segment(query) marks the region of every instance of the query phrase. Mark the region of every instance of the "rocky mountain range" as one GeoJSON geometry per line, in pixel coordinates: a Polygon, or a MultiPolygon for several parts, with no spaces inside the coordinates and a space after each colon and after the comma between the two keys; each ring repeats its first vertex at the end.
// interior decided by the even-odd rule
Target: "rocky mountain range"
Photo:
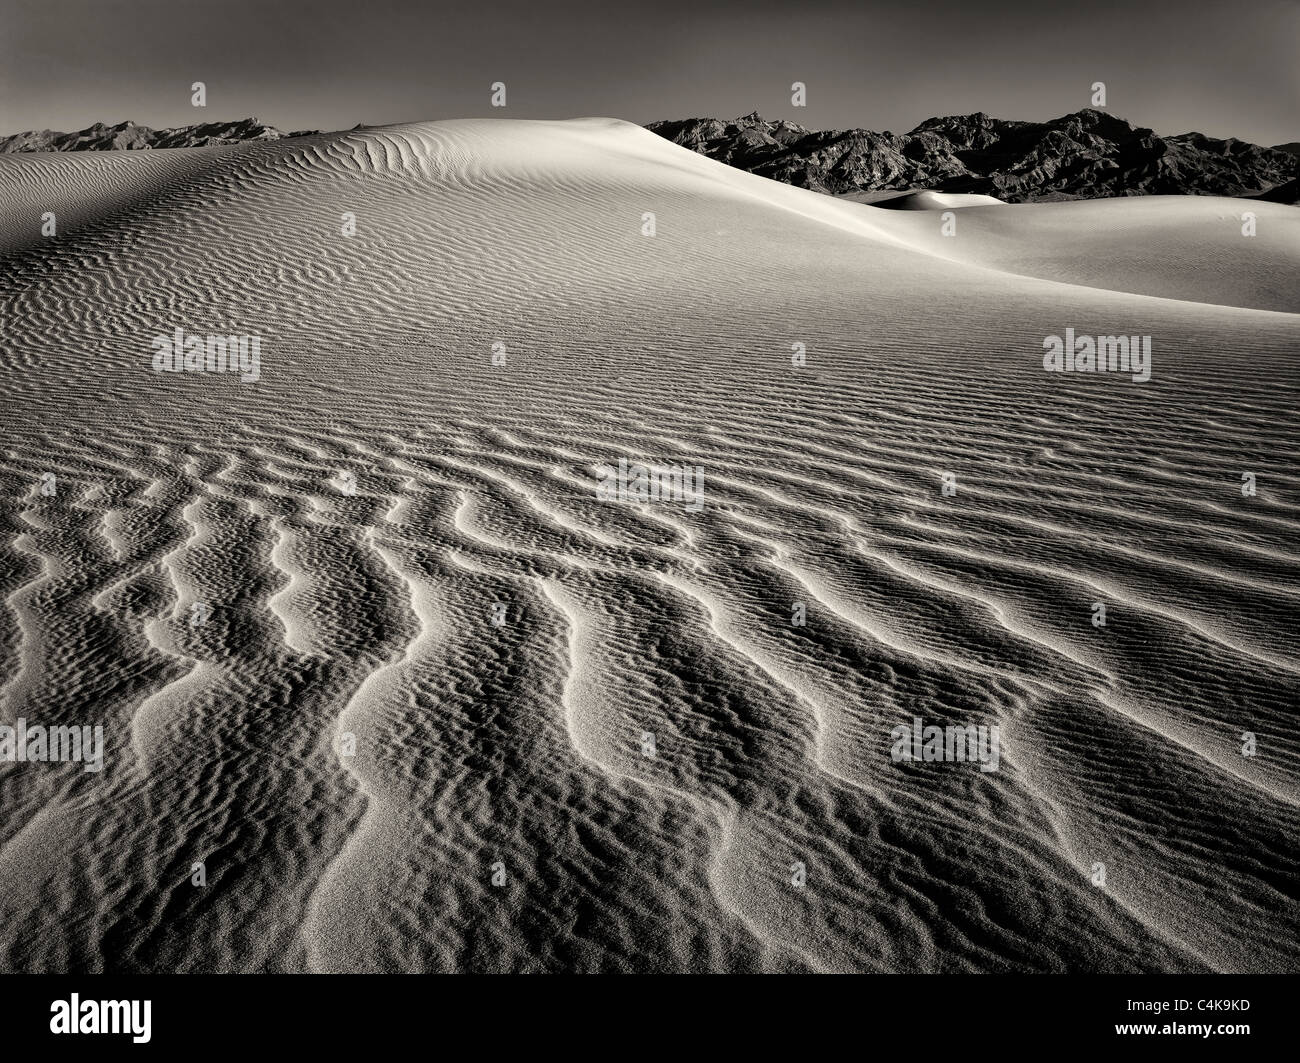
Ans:
{"type": "Polygon", "coordinates": [[[44,151],[119,150],[141,150],[222,145],[250,141],[278,140],[286,137],[310,135],[314,130],[286,134],[251,117],[229,122],[213,122],[173,128],[157,129],[127,121],[111,126],[99,122],[79,132],[66,133],[47,130],[26,132],[0,138],[0,153],[44,151]]]}
{"type": "Polygon", "coordinates": [[[987,194],[1009,202],[1162,194],[1195,194],[1266,198],[1295,203],[1295,183],[1300,174],[1300,147],[1294,144],[1265,147],[1234,139],[1218,140],[1195,132],[1163,137],[1103,111],[1088,109],[1047,122],[1003,121],[982,113],[928,119],[906,134],[864,130],[814,131],[786,121],[765,121],[757,112],[731,121],[704,118],[651,123],[647,128],[671,141],[725,163],[779,181],[835,195],[898,189],[928,189],[942,192],[987,194]]]}
{"type": "MultiPolygon", "coordinates": [[[[1294,203],[1300,198],[1300,143],[1264,147],[1235,139],[1219,140],[1194,132],[1164,137],[1100,110],[1087,109],[1046,122],[1000,120],[983,113],[931,118],[904,135],[866,130],[816,131],[782,120],[766,121],[757,112],[732,120],[705,118],[655,122],[646,127],[666,139],[724,163],[786,183],[834,195],[915,189],[991,195],[1008,202],[1162,194],[1222,195],[1294,203]]],[[[251,118],[157,130],[127,121],[111,126],[99,123],[78,132],[34,131],[0,138],[0,153],[35,151],[134,150],[206,146],[310,135],[316,131],[287,133],[251,118]]]]}

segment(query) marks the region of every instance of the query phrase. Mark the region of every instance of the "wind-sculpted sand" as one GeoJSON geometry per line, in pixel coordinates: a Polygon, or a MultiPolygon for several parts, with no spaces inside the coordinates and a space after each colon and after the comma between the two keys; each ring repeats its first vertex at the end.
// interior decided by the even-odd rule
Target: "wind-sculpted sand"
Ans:
{"type": "Polygon", "coordinates": [[[891,210],[825,197],[729,169],[619,121],[427,123],[220,149],[0,158],[2,585],[0,723],[103,724],[104,770],[73,763],[0,763],[0,966],[7,970],[1280,971],[1300,968],[1299,554],[1300,210],[1275,204],[1188,198],[955,208],[957,236],[940,235],[941,209],[891,210]],[[1152,336],[1152,378],[1043,371],[1043,338],[1067,330],[1152,336]],[[1000,727],[1000,765],[894,762],[891,730],[913,721],[1000,727]],[[154,371],[153,338],[185,333],[260,336],[258,376],[154,371]],[[620,460],[702,469],[703,505],[598,499],[598,472],[620,460]],[[58,215],[58,236],[39,235],[44,211],[58,215]]]}

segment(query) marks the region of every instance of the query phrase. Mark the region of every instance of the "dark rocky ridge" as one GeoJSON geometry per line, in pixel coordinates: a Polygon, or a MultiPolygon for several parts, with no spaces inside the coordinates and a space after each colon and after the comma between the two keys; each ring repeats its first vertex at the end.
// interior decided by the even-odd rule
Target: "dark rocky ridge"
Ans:
{"type": "Polygon", "coordinates": [[[270,141],[290,137],[312,135],[315,131],[284,133],[252,117],[235,121],[203,123],[191,126],[157,130],[128,121],[112,126],[98,123],[78,132],[65,133],[48,130],[24,132],[0,139],[0,153],[48,151],[117,150],[146,150],[167,148],[216,146],[251,141],[270,141]]]}
{"type": "MultiPolygon", "coordinates": [[[[865,130],[815,131],[782,120],[768,122],[755,113],[730,121],[706,118],[651,123],[647,128],[666,139],[729,165],[793,185],[831,194],[917,189],[988,194],[1009,202],[1162,194],[1223,195],[1295,203],[1300,172],[1300,144],[1263,147],[1234,139],[1218,140],[1194,132],[1165,137],[1099,110],[1088,109],[1047,122],[1000,121],[982,113],[928,119],[905,135],[865,130]]],[[[110,127],[101,122],[78,132],[33,131],[0,138],[0,153],[38,151],[131,150],[210,146],[312,135],[315,131],[287,133],[251,118],[158,130],[126,121],[110,127]]]]}
{"type": "Polygon", "coordinates": [[[1009,202],[1163,194],[1195,194],[1249,197],[1278,195],[1286,203],[1286,186],[1300,176],[1300,159],[1288,144],[1273,149],[1233,139],[1217,140],[1195,132],[1163,137],[1102,111],[1088,109],[1047,122],[1005,121],[981,113],[928,119],[906,135],[864,130],[812,131],[785,121],[767,122],[757,112],[732,121],[697,119],[651,123],[647,128],[673,142],[730,165],[783,182],[831,194],[910,189],[987,194],[1009,202]]]}

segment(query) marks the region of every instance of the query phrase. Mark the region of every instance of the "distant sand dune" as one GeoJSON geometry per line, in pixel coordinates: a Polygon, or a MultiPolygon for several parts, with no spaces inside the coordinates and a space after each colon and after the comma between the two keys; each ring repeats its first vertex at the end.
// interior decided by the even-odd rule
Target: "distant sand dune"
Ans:
{"type": "Polygon", "coordinates": [[[701,158],[625,122],[444,121],[207,150],[0,157],[0,722],[103,723],[107,767],[0,763],[0,967],[13,970],[1295,970],[1300,965],[1300,214],[1294,207],[1174,197],[991,207],[938,202],[886,211],[785,186],[701,158]],[[1154,337],[1153,376],[1045,373],[1043,338],[1069,328],[1154,337]],[[890,729],[918,715],[935,724],[997,723],[1001,768],[892,762],[890,729]],[[174,329],[261,336],[260,378],[152,371],[151,338],[174,329]],[[704,469],[704,508],[597,500],[594,469],[621,459],[704,469]],[[937,211],[957,206],[957,236],[945,237],[937,211]],[[40,238],[40,214],[55,211],[58,238],[40,238]],[[1240,756],[1242,731],[1258,735],[1258,756],[1240,756]]]}

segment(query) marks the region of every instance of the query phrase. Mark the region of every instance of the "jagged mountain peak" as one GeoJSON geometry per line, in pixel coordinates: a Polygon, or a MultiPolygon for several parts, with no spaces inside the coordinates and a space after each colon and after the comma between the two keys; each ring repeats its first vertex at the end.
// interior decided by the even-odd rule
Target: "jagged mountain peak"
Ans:
{"type": "Polygon", "coordinates": [[[867,130],[811,131],[787,123],[762,120],[755,112],[733,122],[704,119],[651,123],[649,130],[717,160],[787,183],[832,194],[914,189],[992,195],[1009,202],[1045,199],[1097,198],[1146,194],[1199,194],[1249,197],[1285,189],[1300,173],[1300,157],[1285,147],[1267,148],[1234,139],[1218,140],[1197,134],[1162,137],[1104,109],[1087,108],[1044,122],[1002,120],[982,112],[929,118],[904,135],[867,130]]]}

